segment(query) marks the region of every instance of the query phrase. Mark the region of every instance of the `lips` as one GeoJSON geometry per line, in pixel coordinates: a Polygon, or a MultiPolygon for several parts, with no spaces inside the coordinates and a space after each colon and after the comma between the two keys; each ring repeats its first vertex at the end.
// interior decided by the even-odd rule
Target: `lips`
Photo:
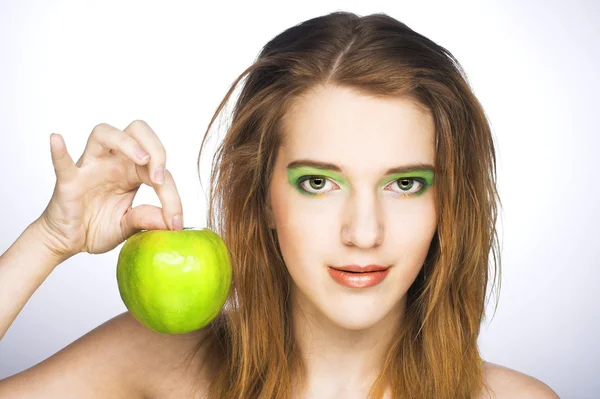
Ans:
{"type": "Polygon", "coordinates": [[[330,267],[337,270],[356,273],[363,273],[377,271],[383,271],[388,269],[388,267],[374,264],[362,266],[358,265],[349,265],[341,266],[337,267],[331,266],[330,267]]]}
{"type": "Polygon", "coordinates": [[[344,266],[345,269],[366,270],[377,270],[375,271],[371,271],[355,272],[338,269],[332,267],[328,267],[328,273],[337,283],[348,288],[357,289],[367,288],[375,286],[382,282],[389,273],[389,268],[376,265],[369,265],[369,267],[354,267],[357,265],[351,265],[352,267],[348,266],[344,266]]]}

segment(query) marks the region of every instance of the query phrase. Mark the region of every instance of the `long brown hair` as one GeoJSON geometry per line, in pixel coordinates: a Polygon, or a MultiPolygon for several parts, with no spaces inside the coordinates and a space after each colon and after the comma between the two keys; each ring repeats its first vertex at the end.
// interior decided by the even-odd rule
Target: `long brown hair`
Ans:
{"type": "Polygon", "coordinates": [[[284,31],[266,44],[253,64],[236,79],[215,113],[204,136],[198,162],[211,127],[241,80],[246,77],[232,113],[231,123],[213,158],[207,226],[221,236],[229,248],[233,265],[232,289],[224,309],[208,327],[193,356],[203,347],[202,362],[208,381],[204,387],[210,398],[248,399],[290,398],[296,377],[304,381],[306,370],[292,328],[289,295],[291,283],[277,241],[277,234],[269,227],[268,190],[276,155],[282,139],[282,117],[298,98],[318,85],[333,85],[351,88],[371,96],[409,96],[433,115],[435,129],[435,200],[439,217],[438,225],[422,270],[408,291],[404,322],[390,346],[380,375],[372,387],[369,398],[381,398],[389,387],[393,398],[469,398],[480,394],[485,387],[477,341],[485,311],[490,249],[493,255],[494,277],[501,271],[496,227],[497,203],[495,152],[491,129],[481,105],[475,96],[459,63],[449,51],[384,13],[362,16],[347,12],[335,12],[300,23],[284,31]]]}

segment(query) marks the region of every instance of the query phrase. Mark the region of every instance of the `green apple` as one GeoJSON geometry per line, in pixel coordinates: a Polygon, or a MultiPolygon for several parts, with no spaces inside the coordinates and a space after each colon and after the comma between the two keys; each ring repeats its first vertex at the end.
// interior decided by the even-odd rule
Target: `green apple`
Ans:
{"type": "Polygon", "coordinates": [[[181,334],[197,330],[209,324],[221,311],[230,291],[232,272],[230,257],[226,246],[219,235],[207,228],[198,230],[187,228],[179,231],[159,230],[141,231],[131,236],[124,244],[119,253],[117,268],[117,279],[120,295],[125,305],[132,315],[142,324],[156,332],[172,334],[181,334]]]}

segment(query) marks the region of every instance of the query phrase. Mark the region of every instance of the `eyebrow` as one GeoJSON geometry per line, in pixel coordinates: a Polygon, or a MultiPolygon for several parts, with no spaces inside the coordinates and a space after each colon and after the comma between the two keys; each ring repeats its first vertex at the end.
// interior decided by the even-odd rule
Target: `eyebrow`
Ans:
{"type": "MultiPolygon", "coordinates": [[[[290,162],[287,166],[287,169],[306,166],[311,167],[339,172],[342,172],[341,168],[337,165],[330,163],[323,162],[307,159],[301,159],[290,162]]],[[[403,173],[410,172],[418,170],[427,170],[433,172],[434,170],[434,166],[430,164],[426,163],[415,163],[417,164],[406,165],[395,167],[388,169],[385,173],[386,175],[399,173],[403,173]]]]}

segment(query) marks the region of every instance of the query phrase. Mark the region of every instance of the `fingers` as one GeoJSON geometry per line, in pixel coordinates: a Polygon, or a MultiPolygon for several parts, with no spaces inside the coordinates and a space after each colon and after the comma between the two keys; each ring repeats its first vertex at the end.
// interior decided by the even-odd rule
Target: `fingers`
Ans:
{"type": "Polygon", "coordinates": [[[164,221],[170,230],[181,230],[183,225],[183,213],[181,200],[174,180],[170,172],[165,168],[165,180],[163,184],[159,186],[154,186],[161,203],[163,205],[162,209],[164,221]],[[175,216],[179,216],[180,224],[176,227],[174,219],[175,216]]]}
{"type": "Polygon", "coordinates": [[[157,206],[143,204],[128,210],[123,217],[121,224],[122,233],[124,238],[127,239],[140,230],[164,230],[169,228],[164,221],[162,210],[157,206]]]}
{"type": "Polygon", "coordinates": [[[175,229],[173,218],[178,215],[181,219],[181,227],[183,222],[183,215],[181,199],[172,176],[169,171],[165,169],[166,161],[166,152],[159,138],[146,122],[139,120],[135,120],[122,131],[110,125],[103,123],[96,126],[93,130],[84,153],[93,157],[102,157],[107,155],[111,152],[120,153],[132,160],[138,165],[146,165],[142,168],[135,168],[141,181],[147,184],[146,172],[162,204],[162,212],[165,225],[171,230],[175,229]],[[138,157],[136,152],[141,149],[150,155],[145,158],[138,157]]]}
{"type": "Polygon", "coordinates": [[[153,187],[162,205],[162,222],[163,226],[161,229],[166,228],[170,230],[180,230],[183,225],[183,211],[182,202],[172,175],[171,174],[168,169],[165,169],[165,182],[161,185],[152,184],[149,180],[146,168],[139,168],[132,171],[133,174],[138,173],[137,179],[148,185],[153,187]],[[173,220],[173,218],[178,215],[180,216],[181,224],[180,226],[175,226],[173,220]]]}
{"type": "Polygon", "coordinates": [[[51,156],[57,178],[60,180],[69,180],[74,177],[77,171],[77,167],[68,153],[65,143],[61,135],[53,133],[50,137],[51,156]]]}
{"type": "Polygon", "coordinates": [[[155,190],[163,206],[162,209],[164,220],[170,230],[180,230],[183,223],[183,213],[181,200],[173,178],[169,171],[165,169],[166,161],[166,152],[163,145],[157,135],[146,122],[137,119],[124,129],[125,133],[132,136],[144,149],[150,153],[151,158],[147,167],[149,176],[155,190]],[[176,227],[173,218],[179,215],[181,224],[176,227]]]}
{"type": "Polygon", "coordinates": [[[123,130],[126,133],[136,139],[150,155],[150,161],[148,165],[148,169],[150,180],[157,185],[164,183],[164,169],[166,165],[166,152],[162,143],[157,135],[146,122],[139,120],[135,120],[123,130]]]}
{"type": "Polygon", "coordinates": [[[140,205],[129,210],[123,217],[122,226],[123,235],[126,239],[139,230],[153,230],[155,229],[182,230],[183,222],[183,216],[181,202],[172,176],[168,170],[166,170],[165,180],[164,184],[156,188],[157,193],[163,206],[162,209],[158,207],[150,205],[140,205]],[[173,219],[176,214],[180,216],[181,224],[178,226],[174,226],[173,219]]]}
{"type": "Polygon", "coordinates": [[[143,148],[143,143],[138,142],[135,138],[108,124],[102,123],[94,128],[88,140],[84,153],[88,156],[99,158],[107,155],[111,152],[117,152],[122,154],[138,165],[145,165],[149,160],[151,156],[145,148],[143,148]]]}

